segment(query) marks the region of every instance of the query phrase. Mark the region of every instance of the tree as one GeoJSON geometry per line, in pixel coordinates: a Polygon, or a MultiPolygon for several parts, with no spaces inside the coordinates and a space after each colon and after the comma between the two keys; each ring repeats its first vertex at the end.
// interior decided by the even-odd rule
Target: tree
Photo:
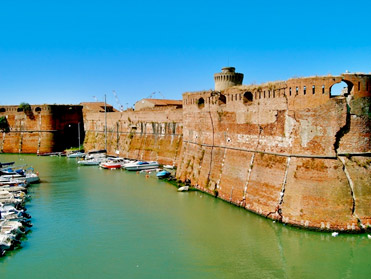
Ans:
{"type": "Polygon", "coordinates": [[[0,117],[0,131],[7,133],[10,131],[9,123],[8,122],[6,117],[5,116],[1,116],[3,117],[0,117]]]}

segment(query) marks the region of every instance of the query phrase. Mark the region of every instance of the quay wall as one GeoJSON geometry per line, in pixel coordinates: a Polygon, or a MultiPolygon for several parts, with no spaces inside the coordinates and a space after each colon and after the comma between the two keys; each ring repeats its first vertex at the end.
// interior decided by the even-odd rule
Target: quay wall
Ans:
{"type": "MultiPolygon", "coordinates": [[[[167,164],[174,165],[178,159],[181,149],[182,144],[183,114],[181,109],[152,109],[148,110],[134,111],[114,112],[106,113],[107,123],[107,154],[118,155],[129,158],[143,160],[155,160],[163,164],[167,164]]],[[[90,150],[105,149],[105,114],[97,112],[87,112],[84,119],[85,135],[85,139],[84,146],[86,150],[90,150]]]]}
{"type": "Polygon", "coordinates": [[[78,123],[81,123],[81,135],[83,138],[83,122],[82,107],[78,105],[31,105],[31,110],[25,113],[19,106],[0,106],[0,117],[6,117],[10,130],[8,133],[3,132],[0,139],[0,152],[9,153],[44,153],[64,150],[72,146],[77,146],[78,123]]]}
{"type": "Polygon", "coordinates": [[[188,182],[201,190],[266,217],[297,226],[315,229],[329,230],[360,231],[371,227],[371,185],[370,110],[371,82],[370,75],[345,75],[335,77],[317,77],[293,79],[283,82],[275,82],[259,85],[233,87],[220,92],[210,91],[183,94],[183,142],[181,154],[178,161],[177,178],[188,182]],[[331,86],[342,81],[347,83],[349,92],[341,96],[331,96],[331,86]]]}
{"type": "Polygon", "coordinates": [[[219,91],[211,90],[183,94],[183,109],[165,107],[131,111],[103,113],[78,106],[62,106],[48,105],[32,106],[33,116],[26,115],[15,106],[0,107],[0,116],[6,116],[11,128],[10,133],[3,133],[0,142],[1,151],[12,153],[38,153],[60,151],[69,146],[75,146],[77,126],[80,122],[85,151],[107,148],[108,154],[143,160],[156,160],[163,164],[177,165],[176,178],[210,194],[265,217],[296,226],[313,229],[358,232],[371,229],[371,120],[371,75],[359,74],[344,74],[340,76],[298,78],[285,81],[271,82],[259,85],[241,85],[219,91]],[[348,91],[338,97],[331,94],[332,86],[343,81],[348,85],[348,91]]]}

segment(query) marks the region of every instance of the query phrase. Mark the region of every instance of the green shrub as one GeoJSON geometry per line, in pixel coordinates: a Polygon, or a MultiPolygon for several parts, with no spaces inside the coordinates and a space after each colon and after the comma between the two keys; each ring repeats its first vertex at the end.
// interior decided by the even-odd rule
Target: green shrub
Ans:
{"type": "Polygon", "coordinates": [[[1,116],[3,117],[0,117],[0,130],[3,132],[8,133],[10,130],[9,124],[6,117],[5,116],[1,116]]]}

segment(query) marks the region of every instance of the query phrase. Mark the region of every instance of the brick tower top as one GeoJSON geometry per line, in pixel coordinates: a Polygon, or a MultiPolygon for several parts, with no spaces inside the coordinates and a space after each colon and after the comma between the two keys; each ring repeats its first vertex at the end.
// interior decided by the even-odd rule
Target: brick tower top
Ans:
{"type": "Polygon", "coordinates": [[[226,89],[237,85],[241,85],[243,80],[243,74],[241,73],[236,73],[234,67],[224,67],[223,69],[222,67],[222,71],[223,72],[214,74],[215,88],[216,91],[221,91],[226,89]]]}

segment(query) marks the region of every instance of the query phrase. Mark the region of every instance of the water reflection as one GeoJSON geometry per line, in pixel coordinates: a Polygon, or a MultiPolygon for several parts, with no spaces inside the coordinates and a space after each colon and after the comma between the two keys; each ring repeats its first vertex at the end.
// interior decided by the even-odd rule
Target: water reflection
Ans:
{"type": "Polygon", "coordinates": [[[0,278],[17,278],[27,274],[27,278],[65,278],[68,269],[68,278],[81,278],[122,277],[123,273],[128,278],[311,278],[316,277],[339,278],[361,278],[371,274],[368,259],[371,249],[370,240],[364,235],[340,235],[335,238],[329,233],[321,233],[301,230],[273,222],[200,192],[178,193],[173,186],[153,178],[146,179],[141,175],[120,171],[101,170],[94,167],[78,167],[76,161],[62,158],[10,155],[0,155],[0,161],[21,159],[39,170],[43,183],[31,188],[32,199],[28,206],[34,224],[33,231],[25,242],[23,248],[0,261],[0,278]]]}

